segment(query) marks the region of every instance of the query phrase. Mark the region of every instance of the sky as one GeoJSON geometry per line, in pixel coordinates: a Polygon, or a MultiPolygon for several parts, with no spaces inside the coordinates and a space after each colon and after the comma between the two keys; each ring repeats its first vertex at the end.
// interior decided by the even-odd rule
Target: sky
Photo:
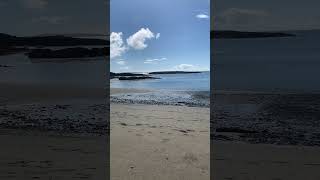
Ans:
{"type": "Polygon", "coordinates": [[[1,24],[0,33],[6,33],[14,35],[23,36],[46,34],[58,34],[73,33],[108,34],[109,16],[108,0],[0,0],[0,20],[1,24]]]}
{"type": "Polygon", "coordinates": [[[110,39],[111,72],[140,72],[163,71],[179,70],[180,71],[204,71],[209,70],[210,66],[210,2],[206,0],[133,0],[111,0],[110,5],[111,10],[110,25],[111,30],[110,39]]]}
{"type": "Polygon", "coordinates": [[[320,5],[320,0],[267,0],[260,1],[254,0],[214,0],[212,6],[211,29],[235,30],[250,31],[267,31],[290,30],[297,30],[320,29],[320,13],[319,9],[320,5]]]}

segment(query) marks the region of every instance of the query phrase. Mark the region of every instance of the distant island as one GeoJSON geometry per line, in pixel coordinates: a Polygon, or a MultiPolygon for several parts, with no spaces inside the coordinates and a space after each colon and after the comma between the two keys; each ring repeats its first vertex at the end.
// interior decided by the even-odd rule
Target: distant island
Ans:
{"type": "Polygon", "coordinates": [[[0,56],[14,54],[19,53],[23,53],[30,58],[35,59],[46,58],[46,59],[69,58],[87,58],[94,57],[109,56],[109,42],[108,40],[89,38],[78,38],[61,35],[45,36],[23,37],[19,37],[6,34],[0,32],[0,56]],[[52,50],[47,47],[60,47],[66,46],[70,46],[69,48],[65,48],[57,50],[52,50]],[[100,46],[99,48],[95,48],[79,47],[77,46],[100,46]],[[100,47],[101,46],[106,46],[104,47],[100,47]]]}
{"type": "Polygon", "coordinates": [[[109,45],[109,41],[108,40],[89,38],[76,38],[62,35],[46,36],[23,37],[19,37],[6,34],[2,33],[0,33],[0,47],[7,47],[36,46],[34,47],[41,46],[83,46],[88,45],[86,46],[93,45],[109,45]]]}
{"type": "Polygon", "coordinates": [[[147,74],[189,74],[196,73],[200,73],[202,72],[192,71],[160,71],[156,72],[151,72],[147,74]]]}
{"type": "Polygon", "coordinates": [[[25,54],[30,58],[47,58],[51,59],[60,58],[80,58],[99,57],[108,56],[109,54],[109,48],[105,47],[101,48],[91,48],[93,49],[78,47],[74,47],[76,48],[68,48],[56,50],[46,49],[35,49],[29,50],[31,51],[25,54]]]}
{"type": "Polygon", "coordinates": [[[202,72],[190,71],[158,71],[156,72],[149,72],[148,74],[134,73],[127,73],[129,72],[122,73],[118,73],[110,72],[110,79],[112,79],[116,78],[120,80],[136,80],[153,79],[162,79],[158,77],[154,77],[150,75],[165,74],[187,74],[196,73],[200,73],[202,72]]]}
{"type": "Polygon", "coordinates": [[[118,73],[110,72],[110,79],[118,78],[120,80],[136,80],[153,79],[161,79],[156,77],[155,77],[144,74],[138,73],[118,73]]]}
{"type": "Polygon", "coordinates": [[[232,39],[251,38],[263,38],[280,37],[294,37],[297,35],[287,33],[279,32],[253,32],[235,31],[228,31],[219,30],[215,31],[211,31],[210,34],[210,38],[213,39],[232,39]]]}

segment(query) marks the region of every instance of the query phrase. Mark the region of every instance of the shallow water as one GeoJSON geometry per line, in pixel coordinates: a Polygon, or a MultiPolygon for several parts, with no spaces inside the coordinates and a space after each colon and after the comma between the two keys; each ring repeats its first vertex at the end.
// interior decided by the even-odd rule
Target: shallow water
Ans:
{"type": "Polygon", "coordinates": [[[169,91],[209,91],[210,89],[210,72],[200,72],[202,73],[186,74],[176,74],[156,75],[152,75],[152,76],[160,78],[161,79],[152,79],[132,81],[120,81],[116,79],[112,79],[111,82],[111,87],[116,88],[123,88],[146,89],[158,90],[169,91]]]}
{"type": "Polygon", "coordinates": [[[210,77],[210,72],[201,72],[203,73],[187,74],[181,74],[159,75],[154,75],[154,77],[159,77],[160,79],[145,80],[129,81],[120,81],[116,79],[111,80],[111,88],[122,88],[145,89],[152,90],[152,92],[144,93],[132,93],[120,94],[112,95],[111,101],[118,102],[131,103],[154,104],[177,105],[183,105],[205,107],[209,107],[210,77]]]}

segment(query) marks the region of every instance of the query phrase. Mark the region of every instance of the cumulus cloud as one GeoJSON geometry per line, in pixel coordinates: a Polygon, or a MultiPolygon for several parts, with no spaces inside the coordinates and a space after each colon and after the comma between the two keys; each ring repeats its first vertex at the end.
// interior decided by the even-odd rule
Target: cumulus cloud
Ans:
{"type": "Polygon", "coordinates": [[[146,64],[158,64],[159,62],[167,60],[167,58],[163,58],[157,59],[158,58],[154,59],[148,59],[143,62],[146,64]]]}
{"type": "Polygon", "coordinates": [[[45,8],[48,4],[48,1],[46,0],[22,0],[22,2],[24,6],[25,7],[31,9],[41,9],[45,8]]]}
{"type": "Polygon", "coordinates": [[[209,16],[205,14],[197,14],[196,17],[200,19],[209,19],[209,16]]]}
{"type": "MultiPolygon", "coordinates": [[[[149,28],[142,28],[137,32],[135,33],[127,39],[127,42],[128,46],[134,48],[132,49],[140,50],[145,49],[148,45],[144,42],[146,42],[146,40],[155,38],[155,37],[154,33],[149,30],[149,28]]],[[[160,37],[160,33],[159,35],[158,39],[160,37]]]]}
{"type": "Polygon", "coordinates": [[[113,58],[122,56],[125,52],[131,48],[135,50],[141,50],[145,49],[148,45],[146,44],[146,40],[155,38],[156,39],[160,38],[160,33],[157,33],[156,35],[147,28],[141,28],[141,29],[132,35],[127,38],[127,44],[124,43],[123,38],[122,39],[123,33],[121,32],[112,32],[110,35],[110,55],[111,59],[113,58]]]}
{"type": "Polygon", "coordinates": [[[127,49],[123,42],[122,36],[122,32],[112,32],[110,35],[110,57],[111,59],[117,57],[121,56],[127,49]]]}

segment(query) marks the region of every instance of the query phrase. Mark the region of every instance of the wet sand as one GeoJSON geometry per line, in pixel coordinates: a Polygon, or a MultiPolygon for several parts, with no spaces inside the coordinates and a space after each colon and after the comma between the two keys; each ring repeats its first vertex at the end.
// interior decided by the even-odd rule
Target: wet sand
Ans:
{"type": "Polygon", "coordinates": [[[76,179],[106,179],[110,176],[108,174],[108,123],[104,89],[87,88],[83,88],[67,86],[50,86],[27,84],[15,84],[1,83],[0,86],[1,93],[0,98],[0,140],[1,144],[0,163],[0,179],[15,179],[19,180],[38,179],[59,179],[63,180],[76,179]]]}
{"type": "Polygon", "coordinates": [[[76,179],[107,179],[109,176],[106,169],[108,168],[107,164],[108,160],[106,155],[107,147],[105,142],[106,138],[102,136],[98,137],[82,136],[73,136],[49,135],[42,132],[41,135],[33,132],[28,133],[2,129],[0,132],[1,151],[0,156],[0,179],[30,180],[39,179],[65,180],[76,179]]]}
{"type": "Polygon", "coordinates": [[[118,94],[129,93],[142,93],[151,92],[151,90],[141,89],[134,89],[118,88],[111,88],[110,91],[110,95],[118,94]]]}
{"type": "Polygon", "coordinates": [[[234,179],[239,179],[280,180],[299,180],[303,179],[314,180],[320,179],[320,175],[319,171],[320,167],[319,125],[320,95],[315,93],[293,93],[239,92],[219,92],[214,94],[213,99],[215,103],[212,109],[211,126],[211,148],[212,152],[211,160],[212,174],[213,180],[234,179]]]}
{"type": "Polygon", "coordinates": [[[212,152],[211,161],[212,171],[211,175],[213,180],[223,180],[227,179],[238,180],[246,179],[251,180],[251,179],[266,180],[299,180],[303,179],[310,180],[316,180],[320,179],[320,175],[319,171],[320,167],[320,147],[292,146],[285,146],[261,144],[252,144],[237,142],[233,142],[211,141],[211,146],[212,152]]]}
{"type": "Polygon", "coordinates": [[[293,93],[264,93],[242,92],[230,92],[228,93],[218,93],[214,95],[213,100],[214,102],[211,115],[212,138],[220,140],[246,142],[251,143],[255,143],[285,145],[293,145],[316,146],[320,146],[320,93],[305,93],[301,92],[293,93]]]}

